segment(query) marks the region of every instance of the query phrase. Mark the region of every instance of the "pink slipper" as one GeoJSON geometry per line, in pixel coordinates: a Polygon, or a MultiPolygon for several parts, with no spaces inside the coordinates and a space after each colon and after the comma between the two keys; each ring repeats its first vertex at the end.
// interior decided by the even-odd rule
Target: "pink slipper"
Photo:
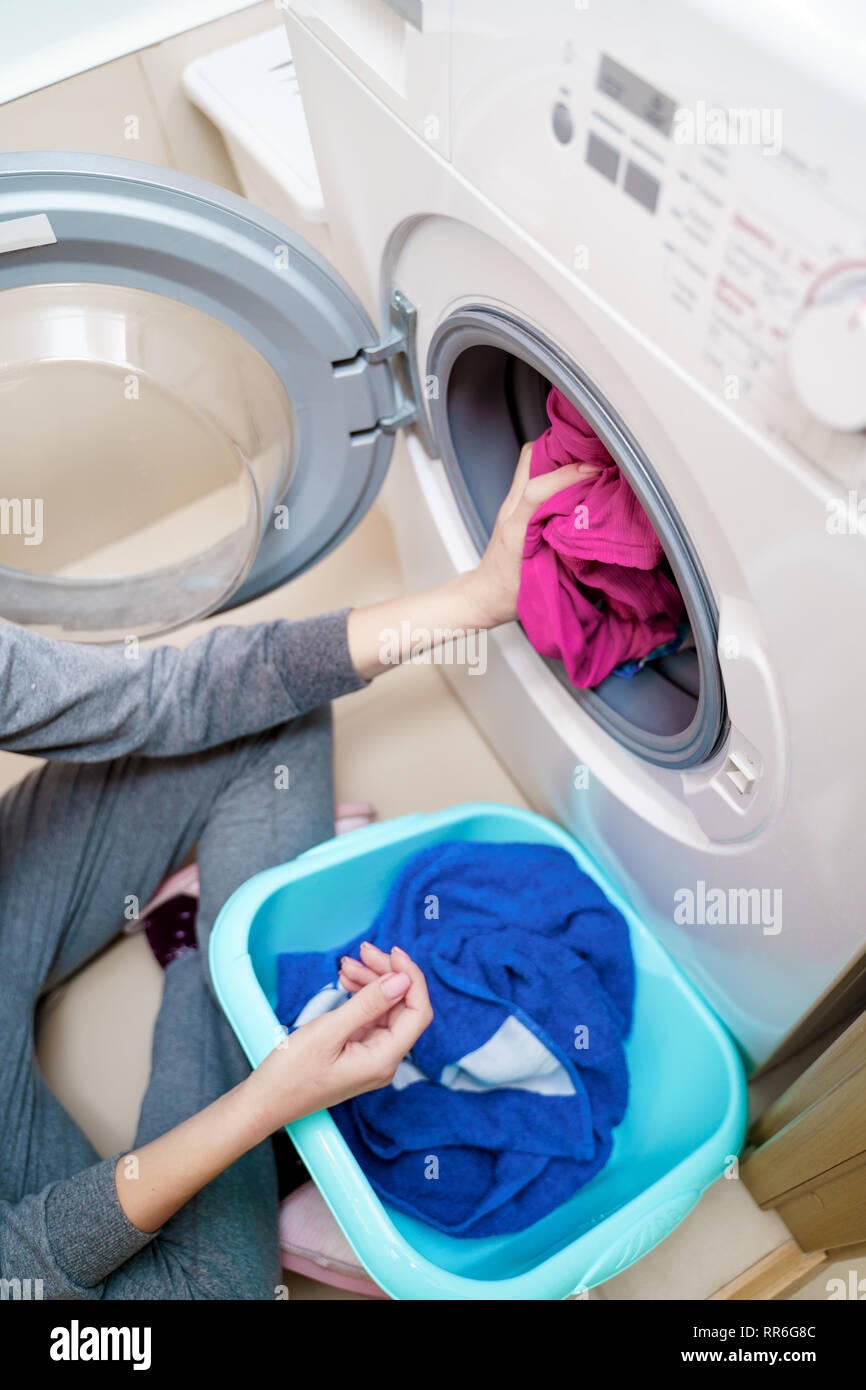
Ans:
{"type": "Polygon", "coordinates": [[[369,802],[343,802],[335,805],[335,835],[341,835],[355,829],[362,828],[372,822],[376,816],[375,808],[369,802]]]}
{"type": "Polygon", "coordinates": [[[127,924],[126,930],[130,932],[140,929],[146,920],[158,907],[171,898],[180,895],[196,898],[200,897],[200,885],[198,864],[195,862],[182,868],[163,880],[150,900],[140,912],[137,919],[127,924]]]}
{"type": "Polygon", "coordinates": [[[354,1253],[315,1185],[311,1180],[295,1190],[280,1204],[278,1224],[280,1252],[283,1268],[335,1287],[381,1299],[389,1297],[369,1276],[354,1253]]]}

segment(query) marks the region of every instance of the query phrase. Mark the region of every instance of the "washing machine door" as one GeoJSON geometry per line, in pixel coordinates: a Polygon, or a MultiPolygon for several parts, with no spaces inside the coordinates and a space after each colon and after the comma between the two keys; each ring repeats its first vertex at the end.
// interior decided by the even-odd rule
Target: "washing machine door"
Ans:
{"type": "Polygon", "coordinates": [[[226,191],[160,168],[87,154],[0,155],[0,618],[73,640],[110,641],[154,635],[263,593],[298,574],[339,542],[367,511],[382,481],[391,454],[393,428],[412,416],[395,385],[391,359],[403,346],[395,333],[385,345],[352,291],[320,256],[282,224],[226,191]]]}

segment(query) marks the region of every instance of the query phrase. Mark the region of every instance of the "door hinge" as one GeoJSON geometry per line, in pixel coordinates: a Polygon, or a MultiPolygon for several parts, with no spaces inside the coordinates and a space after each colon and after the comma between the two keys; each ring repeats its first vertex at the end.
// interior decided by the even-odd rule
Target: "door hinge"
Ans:
{"type": "Polygon", "coordinates": [[[423,400],[423,393],[416,353],[417,310],[401,290],[394,290],[389,306],[390,334],[379,343],[361,349],[361,355],[371,365],[393,363],[399,405],[394,411],[378,421],[378,426],[385,434],[393,434],[402,426],[414,425],[429,456],[436,457],[436,447],[431,433],[423,400]]]}

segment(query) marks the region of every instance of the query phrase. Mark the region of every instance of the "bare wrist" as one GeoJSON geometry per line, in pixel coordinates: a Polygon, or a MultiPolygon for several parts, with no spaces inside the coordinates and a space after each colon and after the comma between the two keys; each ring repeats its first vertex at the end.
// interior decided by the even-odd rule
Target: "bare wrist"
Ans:
{"type": "Polygon", "coordinates": [[[301,1117],[305,1112],[301,1098],[296,1087],[286,1083],[285,1076],[276,1076],[277,1057],[272,1053],[243,1081],[238,1089],[244,1091],[241,1103],[244,1118],[243,1122],[251,1138],[250,1148],[286,1125],[301,1117]]]}
{"type": "Polygon", "coordinates": [[[287,1121],[279,1117],[267,1087],[263,1085],[256,1069],[239,1085],[238,1090],[240,1122],[251,1149],[275,1132],[287,1121]]]}
{"type": "Polygon", "coordinates": [[[490,629],[512,620],[515,615],[512,601],[507,595],[494,593],[481,568],[462,573],[463,593],[467,609],[466,628],[490,629]]]}

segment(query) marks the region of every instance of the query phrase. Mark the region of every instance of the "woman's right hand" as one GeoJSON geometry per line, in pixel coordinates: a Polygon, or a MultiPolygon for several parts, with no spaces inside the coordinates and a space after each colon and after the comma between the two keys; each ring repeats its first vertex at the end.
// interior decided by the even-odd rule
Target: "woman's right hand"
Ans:
{"type": "Polygon", "coordinates": [[[396,948],[388,956],[376,951],[375,964],[362,984],[356,976],[363,967],[358,963],[350,999],[330,1013],[309,1022],[284,1038],[244,1081],[165,1134],[118,1158],[114,1175],[118,1201],[128,1220],[140,1231],[153,1234],[193,1196],[240,1157],[286,1123],[350,1097],[389,1084],[401,1060],[433,1018],[423,973],[405,953],[396,948]]]}
{"type": "Polygon", "coordinates": [[[343,1004],[285,1036],[243,1084],[263,1133],[270,1133],[293,1120],[390,1083],[400,1063],[433,1018],[424,975],[406,953],[395,947],[382,961],[372,978],[343,1004]]]}
{"type": "Polygon", "coordinates": [[[521,450],[509,490],[499,510],[488,545],[476,569],[462,574],[461,580],[472,597],[476,615],[475,626],[489,628],[515,619],[527,529],[532,518],[541,505],[554,495],[581,480],[601,472],[601,467],[591,463],[567,464],[532,478],[530,474],[533,445],[529,442],[521,450]]]}

